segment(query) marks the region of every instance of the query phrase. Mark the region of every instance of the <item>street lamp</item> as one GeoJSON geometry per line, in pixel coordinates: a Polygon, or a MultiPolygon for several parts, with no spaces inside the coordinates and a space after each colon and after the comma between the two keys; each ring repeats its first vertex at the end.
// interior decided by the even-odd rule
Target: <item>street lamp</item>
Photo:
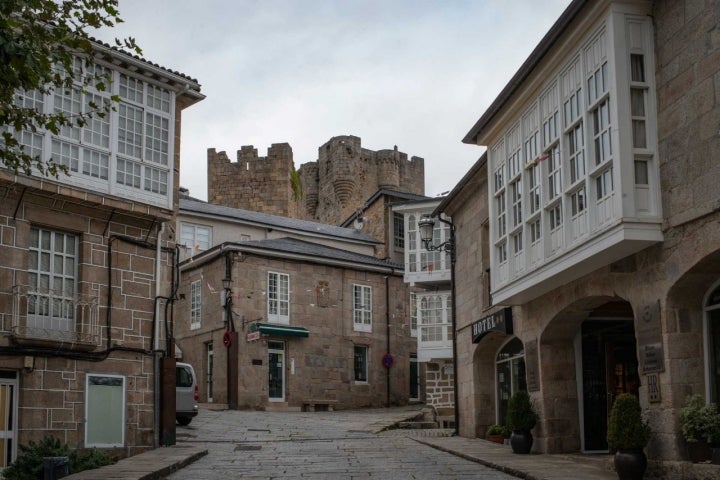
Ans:
{"type": "Polygon", "coordinates": [[[232,302],[232,292],[231,287],[232,283],[232,279],[228,277],[222,279],[222,283],[224,291],[224,302],[223,306],[225,313],[225,321],[228,325],[228,329],[232,325],[231,318],[232,312],[231,308],[232,302]]]}
{"type": "Polygon", "coordinates": [[[429,251],[446,251],[450,256],[451,309],[452,343],[453,367],[454,380],[453,383],[455,403],[454,413],[455,431],[455,435],[459,435],[459,407],[458,384],[457,346],[456,335],[457,330],[456,325],[456,299],[455,276],[456,253],[455,248],[455,231],[454,224],[441,216],[437,216],[439,221],[449,226],[450,236],[447,240],[437,245],[434,244],[433,239],[435,221],[430,216],[422,216],[418,221],[421,240],[425,249],[429,251]]]}
{"type": "Polygon", "coordinates": [[[454,262],[455,253],[454,250],[454,227],[452,223],[439,217],[440,221],[450,226],[450,238],[444,242],[438,245],[434,245],[433,240],[434,228],[435,222],[430,216],[423,216],[418,221],[421,240],[425,249],[429,251],[445,251],[451,255],[451,263],[454,262]]]}

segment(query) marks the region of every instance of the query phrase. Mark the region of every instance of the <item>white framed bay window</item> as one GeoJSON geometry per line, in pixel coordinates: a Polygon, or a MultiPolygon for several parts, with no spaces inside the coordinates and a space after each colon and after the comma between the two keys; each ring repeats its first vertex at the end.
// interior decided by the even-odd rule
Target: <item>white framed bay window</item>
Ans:
{"type": "Polygon", "coordinates": [[[32,108],[46,114],[61,114],[71,119],[92,115],[82,127],[76,124],[61,126],[57,134],[44,130],[34,132],[5,129],[14,135],[27,153],[44,161],[52,158],[54,162],[67,168],[68,175],[60,175],[58,181],[104,194],[109,194],[166,208],[172,208],[173,177],[172,172],[175,105],[175,93],[161,84],[99,63],[88,66],[76,58],[72,85],[43,94],[36,91],[17,91],[14,100],[15,104],[24,108],[32,108]],[[106,90],[99,90],[95,87],[96,81],[85,82],[94,75],[102,76],[106,90]],[[106,106],[113,107],[104,112],[106,106]]]}

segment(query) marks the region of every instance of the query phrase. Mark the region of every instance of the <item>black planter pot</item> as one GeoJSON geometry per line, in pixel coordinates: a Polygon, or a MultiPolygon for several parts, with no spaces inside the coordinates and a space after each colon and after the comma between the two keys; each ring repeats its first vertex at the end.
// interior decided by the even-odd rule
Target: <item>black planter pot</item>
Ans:
{"type": "Polygon", "coordinates": [[[614,464],[619,480],[642,480],[647,468],[647,459],[643,450],[644,449],[629,449],[627,450],[619,450],[615,453],[614,460],[614,464]]]}
{"type": "Polygon", "coordinates": [[[512,448],[513,453],[524,454],[529,454],[533,443],[533,438],[531,433],[528,431],[517,430],[512,432],[510,439],[510,444],[512,448]]]}
{"type": "Polygon", "coordinates": [[[694,442],[688,442],[687,445],[688,456],[691,462],[696,463],[701,463],[706,462],[711,460],[712,456],[712,450],[709,444],[705,441],[701,441],[694,442]]]}

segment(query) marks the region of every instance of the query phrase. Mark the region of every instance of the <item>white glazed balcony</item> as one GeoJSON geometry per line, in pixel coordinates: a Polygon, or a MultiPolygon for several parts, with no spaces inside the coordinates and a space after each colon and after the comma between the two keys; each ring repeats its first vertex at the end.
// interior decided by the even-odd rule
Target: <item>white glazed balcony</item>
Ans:
{"type": "Polygon", "coordinates": [[[11,334],[11,339],[14,343],[22,345],[92,351],[100,345],[99,309],[98,297],[94,295],[68,295],[64,293],[47,289],[44,290],[24,285],[15,285],[13,289],[13,304],[11,334]]]}

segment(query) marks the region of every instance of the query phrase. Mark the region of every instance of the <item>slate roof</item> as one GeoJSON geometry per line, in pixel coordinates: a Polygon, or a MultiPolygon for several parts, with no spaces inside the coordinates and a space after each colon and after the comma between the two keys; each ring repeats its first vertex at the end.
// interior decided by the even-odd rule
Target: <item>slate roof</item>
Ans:
{"type": "Polygon", "coordinates": [[[345,250],[326,246],[293,238],[285,237],[282,238],[246,241],[242,242],[235,242],[231,244],[223,244],[226,246],[231,245],[239,250],[262,250],[314,257],[318,259],[328,259],[363,264],[378,267],[383,267],[398,270],[404,270],[404,265],[345,250]]]}
{"type": "MultiPolygon", "coordinates": [[[[415,201],[428,200],[432,198],[422,195],[388,189],[380,189],[366,200],[362,208],[363,211],[368,208],[379,198],[384,195],[399,198],[403,200],[415,201]]],[[[340,224],[342,226],[348,226],[358,217],[357,213],[354,213],[340,224]]]]}
{"type": "Polygon", "coordinates": [[[247,223],[262,227],[298,231],[349,240],[363,243],[376,244],[381,242],[369,235],[356,230],[309,221],[296,219],[212,204],[189,197],[180,197],[180,213],[194,213],[225,218],[232,221],[247,223]]]}

